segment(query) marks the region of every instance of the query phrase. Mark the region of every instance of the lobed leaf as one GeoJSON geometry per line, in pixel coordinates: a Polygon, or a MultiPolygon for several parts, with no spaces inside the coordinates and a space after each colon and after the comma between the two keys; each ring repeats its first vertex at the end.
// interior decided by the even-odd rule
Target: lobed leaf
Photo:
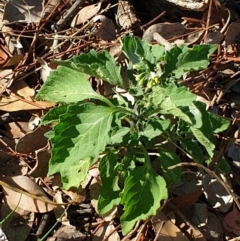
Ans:
{"type": "Polygon", "coordinates": [[[196,162],[200,164],[202,164],[204,163],[204,159],[203,150],[198,144],[197,141],[192,138],[187,138],[185,139],[181,139],[180,142],[183,147],[193,158],[194,162],[196,162]]]}
{"type": "Polygon", "coordinates": [[[118,173],[117,169],[118,165],[117,156],[114,152],[115,151],[111,150],[101,159],[99,166],[100,175],[102,183],[102,187],[100,195],[98,201],[98,210],[100,214],[105,214],[109,212],[116,206],[120,203],[120,191],[121,191],[118,185],[118,173]]]}
{"type": "Polygon", "coordinates": [[[136,64],[140,62],[142,59],[146,60],[155,66],[157,62],[158,62],[163,58],[165,54],[165,50],[164,46],[158,45],[153,45],[149,44],[146,40],[142,39],[142,40],[137,37],[133,36],[129,36],[125,35],[121,40],[122,45],[122,49],[125,54],[132,63],[132,64],[136,64]]]}
{"type": "Polygon", "coordinates": [[[58,107],[57,107],[50,109],[46,115],[42,118],[41,123],[42,125],[46,125],[54,122],[59,122],[59,119],[62,114],[66,113],[67,110],[67,106],[60,106],[58,107]]]}
{"type": "Polygon", "coordinates": [[[113,56],[112,56],[106,51],[105,50],[98,53],[94,50],[91,50],[90,52],[86,54],[84,53],[78,56],[73,57],[70,59],[66,61],[57,61],[58,64],[89,75],[101,79],[110,83],[110,84],[119,86],[124,87],[125,85],[124,80],[121,74],[121,66],[115,63],[113,56]]]}
{"type": "Polygon", "coordinates": [[[153,169],[145,164],[141,167],[137,167],[131,172],[129,174],[124,184],[124,190],[121,197],[121,202],[124,206],[124,212],[120,219],[122,230],[124,235],[130,231],[138,220],[143,220],[147,218],[152,215],[155,215],[157,210],[160,206],[160,201],[168,198],[168,194],[166,184],[163,178],[156,173],[153,169]]]}
{"type": "Polygon", "coordinates": [[[49,76],[48,76],[46,81],[41,88],[36,96],[37,100],[41,99],[49,101],[66,103],[66,104],[79,102],[88,99],[96,99],[104,101],[104,97],[94,91],[93,90],[85,74],[75,70],[63,66],[59,66],[55,71],[50,72],[49,76]]]}
{"type": "Polygon", "coordinates": [[[97,106],[91,103],[69,106],[67,112],[60,116],[60,122],[54,128],[54,136],[51,140],[52,146],[52,155],[49,166],[49,175],[56,173],[60,173],[62,178],[63,188],[67,189],[73,186],[78,187],[86,175],[86,171],[97,159],[100,153],[105,150],[105,148],[109,141],[109,132],[110,132],[113,115],[116,110],[114,108],[101,106],[97,106]]]}
{"type": "Polygon", "coordinates": [[[143,130],[140,134],[146,137],[150,140],[154,138],[155,137],[159,136],[166,130],[170,127],[171,121],[167,119],[168,120],[152,119],[150,121],[146,123],[146,125],[143,130]]]}
{"type": "Polygon", "coordinates": [[[184,73],[192,71],[197,70],[203,69],[207,67],[209,63],[209,58],[212,53],[217,49],[217,45],[197,45],[190,49],[185,45],[179,46],[181,47],[176,46],[168,51],[166,54],[165,61],[166,63],[164,67],[165,73],[170,74],[174,74],[177,79],[181,77],[184,73]]]}
{"type": "Polygon", "coordinates": [[[164,172],[166,177],[169,182],[173,182],[178,183],[180,180],[182,172],[182,168],[180,167],[179,167],[172,169],[168,169],[168,167],[175,165],[181,162],[179,157],[176,153],[164,150],[162,150],[159,152],[160,156],[160,161],[161,167],[164,172]]]}

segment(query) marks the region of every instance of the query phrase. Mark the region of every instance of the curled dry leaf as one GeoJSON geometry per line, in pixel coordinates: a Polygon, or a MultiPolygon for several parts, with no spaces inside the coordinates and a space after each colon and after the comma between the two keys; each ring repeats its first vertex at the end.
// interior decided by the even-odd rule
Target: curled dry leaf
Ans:
{"type": "Polygon", "coordinates": [[[170,50],[173,46],[173,45],[160,35],[160,34],[156,32],[154,33],[153,34],[154,41],[155,39],[159,44],[164,46],[166,51],[170,50]]]}
{"type": "Polygon", "coordinates": [[[3,190],[5,196],[4,197],[7,203],[11,203],[13,205],[17,206],[18,202],[20,208],[26,210],[33,212],[41,213],[48,212],[54,209],[58,204],[52,201],[48,198],[44,192],[41,187],[34,182],[28,177],[24,176],[16,176],[12,177],[0,177],[0,182],[2,186],[3,190]]]}
{"type": "Polygon", "coordinates": [[[95,33],[95,35],[103,40],[110,41],[110,40],[114,40],[116,37],[116,32],[114,24],[111,19],[103,15],[98,15],[93,18],[94,23],[95,22],[100,21],[101,23],[99,27],[95,33]]]}
{"type": "Polygon", "coordinates": [[[50,160],[51,155],[50,151],[46,145],[45,147],[36,151],[35,150],[36,156],[36,163],[34,167],[32,169],[28,174],[32,176],[33,177],[38,178],[36,177],[41,177],[43,178],[47,176],[49,160],[50,160]]]}
{"type": "Polygon", "coordinates": [[[127,30],[128,29],[134,29],[140,27],[141,22],[139,18],[136,15],[135,10],[132,3],[132,0],[119,0],[117,13],[116,16],[116,20],[120,27],[127,30]]]}
{"type": "Polygon", "coordinates": [[[186,38],[185,40],[188,45],[191,45],[196,43],[200,41],[203,36],[205,32],[204,30],[199,30],[199,31],[191,33],[189,33],[189,34],[186,38]]]}
{"type": "Polygon", "coordinates": [[[93,17],[98,13],[101,8],[101,6],[102,2],[99,2],[99,3],[86,6],[87,7],[82,8],[74,18],[71,23],[71,27],[75,27],[85,22],[93,17]]]}
{"type": "Polygon", "coordinates": [[[49,67],[46,61],[40,58],[37,58],[37,61],[40,63],[42,68],[41,68],[40,72],[43,83],[44,82],[46,81],[47,77],[50,73],[52,69],[49,67]]]}
{"type": "Polygon", "coordinates": [[[180,23],[158,23],[160,24],[155,24],[151,26],[144,32],[143,37],[145,39],[150,42],[154,40],[153,34],[156,32],[157,33],[161,35],[164,39],[168,40],[175,37],[179,36],[189,31],[180,23]]]}

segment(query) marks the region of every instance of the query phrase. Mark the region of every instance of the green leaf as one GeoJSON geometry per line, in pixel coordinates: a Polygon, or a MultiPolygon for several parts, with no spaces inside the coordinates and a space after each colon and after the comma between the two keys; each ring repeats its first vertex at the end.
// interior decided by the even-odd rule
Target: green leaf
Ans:
{"type": "Polygon", "coordinates": [[[151,119],[146,125],[144,128],[144,129],[140,134],[146,137],[150,140],[154,138],[155,137],[159,136],[170,127],[171,121],[169,120],[163,120],[157,119],[153,120],[151,119]]]}
{"type": "Polygon", "coordinates": [[[113,144],[121,143],[123,141],[123,137],[128,133],[130,132],[130,128],[126,127],[117,127],[117,126],[113,128],[111,132],[110,143],[113,144]]]}
{"type": "Polygon", "coordinates": [[[180,142],[181,144],[184,148],[193,158],[194,162],[196,162],[200,164],[203,164],[204,162],[204,157],[202,148],[198,145],[197,141],[192,138],[188,138],[184,139],[181,139],[180,142]]]}
{"type": "Polygon", "coordinates": [[[50,140],[55,136],[55,134],[54,130],[52,130],[48,131],[48,132],[43,135],[50,140]]]}
{"type": "Polygon", "coordinates": [[[207,113],[205,109],[203,111],[203,104],[195,100],[197,96],[193,94],[185,87],[178,87],[173,83],[166,88],[160,87],[155,87],[152,92],[146,98],[147,105],[151,105],[155,106],[157,111],[163,114],[170,114],[183,120],[189,124],[193,125],[199,128],[203,125],[203,113],[207,113]]]}
{"type": "Polygon", "coordinates": [[[98,201],[98,210],[100,214],[105,214],[109,212],[116,206],[120,203],[120,191],[121,191],[118,185],[118,178],[117,173],[118,175],[117,167],[118,169],[118,164],[117,155],[113,152],[115,151],[109,151],[101,160],[99,166],[100,175],[102,183],[102,188],[98,201]]]}
{"type": "Polygon", "coordinates": [[[143,59],[148,61],[152,64],[155,65],[164,57],[165,53],[165,51],[164,46],[160,45],[153,45],[149,44],[146,40],[142,39],[142,40],[138,38],[139,37],[125,35],[121,40],[122,45],[122,49],[125,54],[133,64],[136,64],[142,61],[143,59]]]}
{"type": "Polygon", "coordinates": [[[218,164],[218,168],[224,172],[225,174],[229,174],[231,170],[231,168],[226,159],[225,158],[224,156],[218,164]]]}
{"type": "Polygon", "coordinates": [[[46,115],[45,115],[41,121],[42,126],[43,125],[45,125],[55,122],[59,122],[59,119],[62,114],[66,113],[67,109],[67,106],[61,106],[57,107],[50,109],[46,115]]]}
{"type": "Polygon", "coordinates": [[[178,155],[173,152],[162,150],[161,150],[159,154],[160,154],[160,162],[162,170],[164,171],[167,179],[170,182],[178,183],[180,180],[182,172],[182,168],[180,167],[178,167],[173,169],[169,169],[167,168],[173,165],[179,164],[181,161],[178,155]]]}
{"type": "Polygon", "coordinates": [[[217,49],[217,45],[196,45],[191,49],[190,49],[185,45],[179,46],[181,47],[176,46],[168,51],[166,54],[165,61],[166,63],[164,67],[165,73],[170,74],[174,74],[177,79],[181,77],[184,73],[205,68],[208,66],[209,60],[210,55],[217,49]]]}
{"type": "Polygon", "coordinates": [[[216,115],[209,112],[208,115],[209,113],[209,119],[211,127],[211,129],[213,132],[214,133],[218,133],[223,131],[227,129],[230,125],[230,121],[226,119],[225,119],[222,117],[216,115]]]}
{"type": "Polygon", "coordinates": [[[70,103],[74,103],[82,101],[86,99],[96,99],[100,100],[104,102],[110,102],[106,98],[99,94],[94,91],[93,90],[85,74],[81,73],[78,71],[62,66],[58,66],[57,70],[51,72],[46,81],[41,88],[36,97],[37,100],[43,99],[44,100],[56,102],[60,102],[69,104],[70,103]]]}
{"type": "Polygon", "coordinates": [[[150,166],[150,169],[147,165],[143,165],[142,167],[137,167],[131,172],[129,174],[124,184],[124,190],[121,197],[121,202],[124,206],[124,212],[120,219],[122,230],[124,235],[128,233],[134,226],[138,220],[143,220],[147,218],[152,215],[155,215],[157,210],[160,206],[160,201],[168,198],[168,194],[166,184],[163,178],[156,173],[150,166]]]}
{"type": "Polygon", "coordinates": [[[144,56],[144,51],[141,40],[140,39],[133,36],[129,36],[125,35],[121,40],[122,48],[122,50],[128,58],[132,63],[132,64],[136,64],[140,62],[141,61],[140,57],[144,56]]]}
{"type": "Polygon", "coordinates": [[[215,148],[215,144],[211,141],[210,136],[212,135],[211,131],[210,133],[206,131],[207,130],[203,128],[199,129],[193,126],[190,126],[190,128],[195,137],[205,148],[210,156],[211,157],[213,157],[213,152],[215,148]]]}
{"type": "Polygon", "coordinates": [[[91,76],[102,79],[105,81],[109,82],[110,84],[124,87],[125,85],[124,80],[121,74],[121,66],[115,63],[114,58],[113,56],[112,56],[106,51],[105,50],[98,53],[94,50],[91,50],[90,52],[86,54],[84,53],[74,57],[66,61],[57,61],[57,63],[63,66],[65,66],[74,70],[85,73],[91,76]]]}
{"type": "Polygon", "coordinates": [[[173,103],[178,107],[183,106],[187,106],[192,104],[192,102],[196,100],[196,95],[191,92],[187,87],[183,86],[178,86],[174,83],[173,83],[168,86],[169,87],[164,88],[161,90],[164,94],[165,96],[169,96],[173,103]]]}
{"type": "Polygon", "coordinates": [[[52,155],[49,166],[49,175],[56,173],[60,173],[62,178],[63,188],[67,189],[72,186],[78,187],[80,185],[79,180],[83,180],[85,177],[87,168],[96,161],[100,153],[104,151],[109,141],[109,134],[114,112],[116,111],[114,108],[101,106],[97,106],[91,103],[85,103],[87,104],[69,106],[67,112],[60,116],[60,122],[54,128],[55,136],[51,139],[52,147],[52,155]]]}
{"type": "Polygon", "coordinates": [[[168,87],[164,88],[159,86],[153,87],[151,93],[147,95],[147,100],[151,103],[155,105],[153,106],[159,107],[166,97],[170,97],[169,98],[173,104],[177,107],[181,107],[188,106],[192,104],[192,102],[196,100],[196,95],[193,94],[189,89],[184,86],[178,86],[174,83],[168,85],[168,87]]]}

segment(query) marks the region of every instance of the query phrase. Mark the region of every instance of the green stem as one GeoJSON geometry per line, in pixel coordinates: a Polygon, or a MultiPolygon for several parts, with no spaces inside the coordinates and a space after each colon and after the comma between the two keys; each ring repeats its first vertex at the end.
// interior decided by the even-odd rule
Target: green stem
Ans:
{"type": "Polygon", "coordinates": [[[117,109],[121,112],[131,115],[136,116],[134,117],[138,117],[134,112],[122,107],[117,107],[117,109]]]}
{"type": "Polygon", "coordinates": [[[117,107],[115,105],[111,103],[108,99],[100,95],[98,99],[105,103],[109,106],[112,107],[117,107]]]}
{"type": "Polygon", "coordinates": [[[59,217],[55,223],[48,231],[42,238],[38,239],[38,241],[42,241],[46,239],[47,237],[53,230],[56,226],[61,220],[62,218],[65,214],[65,213],[68,209],[70,205],[63,211],[63,212],[60,217],[59,217]]]}
{"type": "Polygon", "coordinates": [[[147,161],[145,163],[149,169],[151,167],[151,163],[148,153],[146,149],[142,144],[141,142],[140,145],[139,145],[143,152],[145,160],[147,161]]]}
{"type": "Polygon", "coordinates": [[[0,225],[1,225],[15,212],[19,205],[22,197],[22,193],[20,193],[20,197],[18,202],[15,208],[1,221],[0,220],[0,225]]]}

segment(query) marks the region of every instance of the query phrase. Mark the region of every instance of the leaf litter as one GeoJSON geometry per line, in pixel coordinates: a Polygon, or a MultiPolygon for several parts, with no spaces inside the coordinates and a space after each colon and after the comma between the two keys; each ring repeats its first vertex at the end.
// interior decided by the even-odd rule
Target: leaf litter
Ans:
{"type": "MultiPolygon", "coordinates": [[[[225,240],[239,236],[238,220],[239,212],[231,197],[212,175],[209,182],[202,187],[201,183],[204,179],[195,168],[188,167],[185,171],[198,176],[194,185],[187,186],[188,175],[181,176],[181,184],[169,190],[173,196],[166,203],[164,208],[146,222],[140,224],[125,237],[119,236],[120,227],[118,221],[121,212],[119,208],[107,218],[97,214],[97,201],[101,181],[96,173],[94,177],[88,176],[85,187],[66,191],[62,190],[57,174],[52,178],[47,177],[47,167],[50,157],[48,144],[44,136],[49,130],[38,126],[38,121],[29,129],[30,120],[37,116],[41,119],[48,109],[54,106],[54,103],[34,100],[41,84],[52,69],[56,69],[50,62],[54,60],[64,60],[80,53],[88,53],[90,49],[112,51],[119,43],[118,38],[124,34],[131,32],[150,41],[156,41],[162,44],[171,44],[186,43],[191,46],[202,43],[214,43],[219,44],[218,54],[207,68],[182,77],[182,82],[207,102],[210,112],[214,107],[218,114],[231,119],[233,127],[223,136],[219,136],[217,154],[214,161],[219,162],[225,156],[231,168],[226,185],[236,194],[239,186],[238,167],[231,161],[237,162],[238,150],[228,148],[239,144],[234,134],[238,128],[239,113],[239,40],[238,21],[240,14],[240,3],[228,1],[223,5],[216,0],[202,1],[205,8],[190,4],[190,9],[183,3],[173,6],[171,1],[165,1],[159,5],[159,1],[155,0],[147,3],[143,1],[127,1],[119,0],[117,6],[115,1],[66,1],[55,0],[43,1],[1,1],[0,24],[1,28],[0,57],[1,72],[0,87],[1,91],[0,110],[1,183],[4,196],[1,207],[1,221],[14,209],[18,208],[10,218],[3,222],[2,229],[9,241],[18,240],[33,240],[33,233],[43,237],[56,221],[61,222],[58,215],[50,215],[50,210],[54,208],[54,198],[57,192],[62,197],[57,199],[56,205],[73,202],[68,210],[69,222],[62,222],[62,227],[49,234],[48,240],[56,240],[60,237],[64,240],[83,240],[89,237],[93,240],[225,240]],[[44,221],[42,212],[46,212],[51,219],[50,225],[44,221]],[[233,72],[229,76],[223,72],[228,69],[233,72]],[[154,38],[155,32],[162,38],[154,38]],[[48,201],[42,201],[43,195],[48,201]],[[39,232],[41,227],[45,232],[39,232]],[[12,184],[13,179],[17,186],[12,184]],[[29,189],[29,185],[34,187],[29,189]]],[[[91,79],[91,84],[97,90],[93,94],[97,99],[101,99],[101,93],[107,92],[110,87],[91,79]]],[[[122,83],[121,75],[117,74],[116,78],[122,83]]],[[[70,79],[65,86],[70,89],[70,79]]],[[[60,82],[59,91],[64,87],[60,82]]],[[[112,57],[119,58],[119,54],[112,57]]]]}

